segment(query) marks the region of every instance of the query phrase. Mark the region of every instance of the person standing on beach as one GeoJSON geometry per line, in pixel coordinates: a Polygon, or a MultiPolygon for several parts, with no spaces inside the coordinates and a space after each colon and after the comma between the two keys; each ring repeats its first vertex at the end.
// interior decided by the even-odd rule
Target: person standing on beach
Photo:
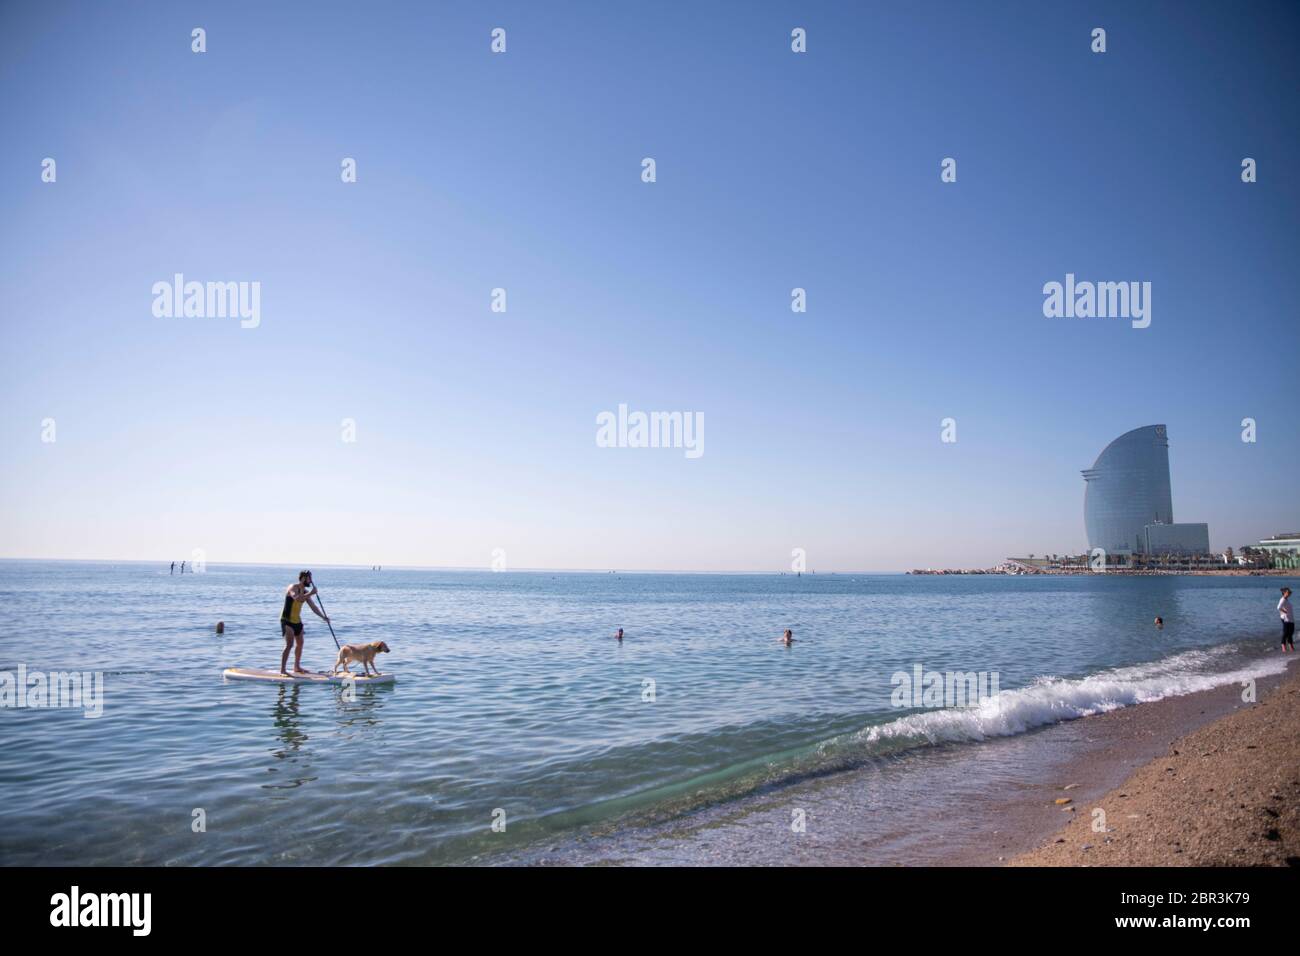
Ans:
{"type": "Polygon", "coordinates": [[[285,641],[280,670],[281,675],[288,676],[287,665],[290,648],[294,648],[294,674],[309,673],[301,667],[301,656],[304,644],[303,629],[300,614],[303,603],[307,604],[316,615],[328,623],[329,619],[312,601],[312,597],[316,592],[312,582],[312,574],[308,569],[300,572],[298,582],[290,585],[286,590],[280,623],[285,641]]]}
{"type": "Polygon", "coordinates": [[[1295,626],[1293,609],[1290,599],[1292,592],[1289,587],[1283,587],[1281,591],[1282,595],[1277,607],[1282,623],[1282,652],[1294,652],[1294,636],[1295,626]]]}

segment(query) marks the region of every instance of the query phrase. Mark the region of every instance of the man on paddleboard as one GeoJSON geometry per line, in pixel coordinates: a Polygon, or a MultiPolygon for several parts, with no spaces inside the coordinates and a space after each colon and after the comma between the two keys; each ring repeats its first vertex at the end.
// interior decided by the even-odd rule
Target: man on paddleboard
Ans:
{"type": "Polygon", "coordinates": [[[328,622],[329,618],[317,607],[311,597],[317,592],[312,583],[312,574],[308,569],[300,572],[298,582],[290,585],[286,590],[280,623],[285,641],[281,664],[280,674],[288,676],[287,665],[288,657],[291,647],[294,649],[294,674],[310,673],[301,668],[301,658],[304,642],[301,618],[301,607],[305,602],[317,616],[328,622]]]}

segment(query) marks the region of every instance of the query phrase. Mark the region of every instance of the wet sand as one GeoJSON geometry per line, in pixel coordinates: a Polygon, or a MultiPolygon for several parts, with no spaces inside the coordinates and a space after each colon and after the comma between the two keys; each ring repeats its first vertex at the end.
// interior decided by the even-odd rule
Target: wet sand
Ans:
{"type": "MultiPolygon", "coordinates": [[[[1065,827],[1038,847],[1011,860],[1013,866],[1261,866],[1300,865],[1300,668],[1292,664],[1286,674],[1258,682],[1257,703],[1242,703],[1240,687],[1228,687],[1127,709],[1106,717],[1132,716],[1153,744],[1169,738],[1168,745],[1114,788],[1099,796],[1060,789],[1052,799],[1074,798],[1076,807],[1065,827]],[[1209,723],[1184,713],[1187,706],[1198,708],[1197,718],[1229,708],[1224,715],[1209,723]],[[1198,725],[1190,733],[1182,723],[1198,725]]],[[[1081,780],[1093,780],[1110,755],[1104,752],[1077,761],[1067,772],[1081,780]]]]}
{"type": "MultiPolygon", "coordinates": [[[[1112,810],[1102,801],[1119,792],[1134,774],[1164,759],[1179,738],[1258,705],[1242,702],[1243,686],[1234,684],[1138,705],[1055,725],[1024,736],[1036,744],[1027,754],[1018,779],[1008,779],[991,794],[976,799],[970,809],[980,821],[968,839],[953,845],[942,860],[906,860],[908,864],[983,865],[1017,864],[1066,865],[1068,861],[1029,857],[1032,850],[1045,846],[1051,849],[1065,830],[1080,837],[1076,844],[1097,844],[1114,833],[1091,834],[1091,810],[1100,806],[1107,811],[1107,825],[1116,826],[1112,810]]],[[[1285,682],[1294,695],[1300,669],[1292,666],[1286,674],[1260,678],[1256,684],[1256,698],[1261,702],[1275,695],[1285,682]]],[[[1300,769],[1300,749],[1293,740],[1290,767],[1300,769]]],[[[993,741],[993,750],[1004,742],[993,741]]],[[[1292,714],[1296,702],[1291,696],[1292,714]]]]}

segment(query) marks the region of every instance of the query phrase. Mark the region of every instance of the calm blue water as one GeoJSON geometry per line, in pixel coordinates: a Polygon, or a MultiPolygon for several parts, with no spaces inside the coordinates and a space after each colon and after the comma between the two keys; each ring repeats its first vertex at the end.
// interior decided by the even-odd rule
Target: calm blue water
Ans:
{"type": "MultiPolygon", "coordinates": [[[[981,738],[1016,734],[1059,719],[1236,679],[1275,668],[1277,578],[771,576],[515,573],[316,569],[317,581],[341,641],[387,640],[394,652],[379,663],[399,676],[395,686],[361,688],[352,702],[339,687],[224,683],[226,665],[278,667],[281,594],[295,574],[285,568],[209,566],[207,573],[172,576],[155,565],[0,561],[0,669],[104,671],[104,716],[88,720],[76,709],[0,709],[0,862],[53,864],[390,863],[489,862],[590,827],[677,813],[934,743],[979,747],[981,738]],[[1006,705],[995,715],[894,709],[891,675],[919,663],[932,670],[998,671],[1006,705]],[[787,626],[799,641],[788,650],[776,640],[787,626]],[[206,814],[206,833],[191,829],[196,808],[206,814]],[[497,810],[504,811],[505,832],[491,830],[497,810]]],[[[328,668],[336,650],[327,628],[305,610],[308,668],[328,668]]]]}

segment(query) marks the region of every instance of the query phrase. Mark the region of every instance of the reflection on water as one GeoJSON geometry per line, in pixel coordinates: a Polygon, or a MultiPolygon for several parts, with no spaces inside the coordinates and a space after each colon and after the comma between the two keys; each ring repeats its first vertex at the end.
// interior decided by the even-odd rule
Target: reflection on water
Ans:
{"type": "Polygon", "coordinates": [[[375,729],[380,726],[380,713],[387,696],[397,692],[397,684],[362,685],[355,688],[350,685],[342,685],[334,696],[335,708],[339,727],[375,729]]]}
{"type": "MultiPolygon", "coordinates": [[[[301,684],[277,684],[275,702],[271,710],[275,744],[269,752],[278,761],[286,761],[297,775],[286,782],[261,784],[266,789],[292,789],[314,781],[316,776],[303,775],[314,755],[308,744],[310,737],[304,724],[301,702],[301,694],[323,695],[334,704],[332,709],[337,735],[343,740],[350,740],[381,727],[380,710],[383,693],[394,691],[394,685],[365,686],[355,689],[348,685],[305,686],[301,684]]],[[[272,764],[268,769],[270,773],[278,773],[283,769],[272,764]]]]}
{"type": "MultiPolygon", "coordinates": [[[[275,704],[272,709],[272,722],[275,729],[274,738],[278,745],[269,751],[276,760],[289,762],[291,771],[298,772],[298,763],[305,763],[311,752],[304,749],[309,737],[302,725],[300,694],[303,688],[299,685],[277,684],[275,704]]],[[[316,778],[309,776],[295,776],[287,781],[261,784],[264,788],[281,790],[298,788],[316,778]]],[[[272,774],[280,773],[281,768],[273,765],[267,769],[272,774]]]]}
{"type": "Polygon", "coordinates": [[[297,685],[277,685],[277,697],[272,712],[276,735],[283,745],[281,749],[271,751],[276,757],[283,758],[295,756],[308,738],[306,733],[301,729],[300,696],[301,687],[297,685]]]}

